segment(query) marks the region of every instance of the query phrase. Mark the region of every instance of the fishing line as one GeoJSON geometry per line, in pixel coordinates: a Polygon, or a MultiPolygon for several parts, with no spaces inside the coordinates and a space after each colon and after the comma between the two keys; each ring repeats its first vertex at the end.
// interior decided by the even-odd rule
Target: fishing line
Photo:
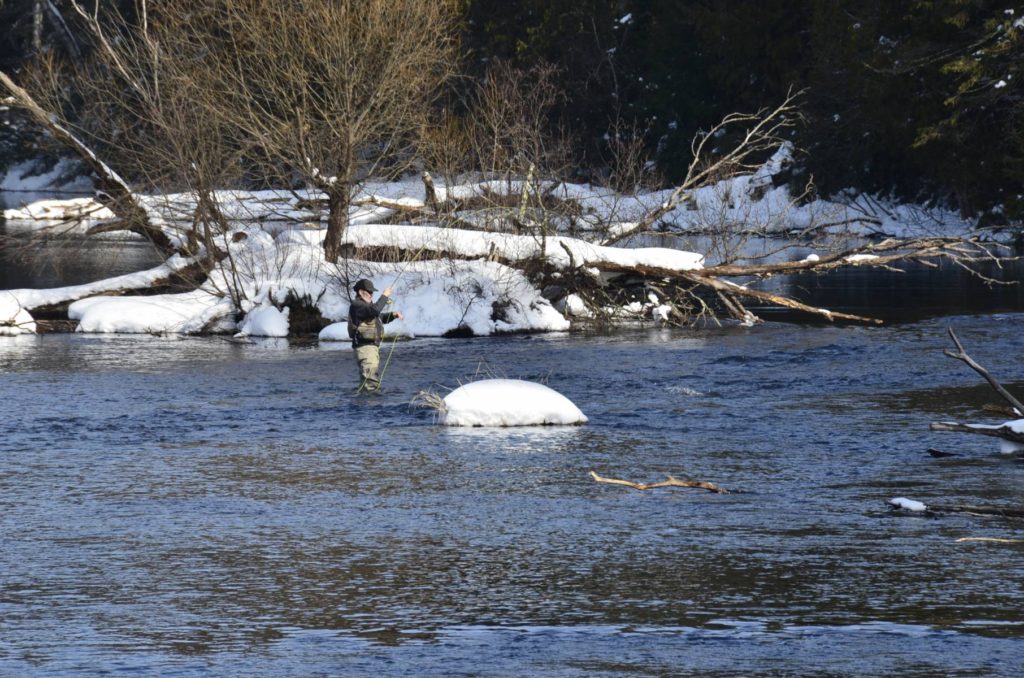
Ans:
{"type": "MultiPolygon", "coordinates": [[[[433,240],[447,230],[439,225],[435,227],[437,232],[427,240],[423,244],[414,254],[412,258],[405,262],[392,282],[390,287],[394,287],[405,274],[411,265],[417,261],[431,244],[433,240]]],[[[399,336],[395,333],[390,342],[390,347],[383,366],[378,375],[378,389],[382,385],[384,376],[389,365],[399,336]]],[[[361,390],[367,381],[365,378],[363,383],[360,387],[361,390]]]]}

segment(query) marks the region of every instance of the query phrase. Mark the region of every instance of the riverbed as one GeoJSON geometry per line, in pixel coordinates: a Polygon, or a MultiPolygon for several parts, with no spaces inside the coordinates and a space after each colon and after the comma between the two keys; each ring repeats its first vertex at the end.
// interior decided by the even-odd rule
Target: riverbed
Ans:
{"type": "Polygon", "coordinates": [[[895,513],[885,503],[898,495],[934,504],[1024,505],[1024,465],[986,437],[928,431],[932,420],[1003,421],[981,409],[998,398],[974,371],[942,354],[954,326],[971,355],[1019,395],[1024,390],[1022,313],[1006,312],[940,317],[873,327],[785,324],[674,329],[642,328],[609,333],[402,341],[395,347],[380,396],[352,396],[357,380],[351,352],[326,345],[202,338],[57,334],[0,339],[0,402],[4,403],[0,464],[0,675],[348,676],[955,675],[1017,676],[1024,665],[1024,544],[961,538],[1023,539],[1021,521],[957,514],[933,517],[895,513]],[[410,401],[424,388],[439,392],[483,375],[539,380],[572,399],[591,420],[586,426],[509,429],[449,429],[410,401]],[[649,483],[670,475],[714,482],[729,495],[675,487],[643,491],[593,482],[588,473],[649,483]],[[957,455],[933,459],[929,447],[957,455]]]}

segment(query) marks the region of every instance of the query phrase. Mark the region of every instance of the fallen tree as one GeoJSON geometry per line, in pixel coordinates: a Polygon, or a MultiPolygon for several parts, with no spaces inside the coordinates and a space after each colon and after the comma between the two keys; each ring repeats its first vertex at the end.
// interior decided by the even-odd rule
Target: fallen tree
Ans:
{"type": "Polygon", "coordinates": [[[930,426],[931,430],[949,432],[957,432],[983,435],[997,438],[1005,442],[1002,449],[1006,452],[1011,452],[1024,450],[1024,405],[1014,396],[982,366],[967,353],[953,329],[949,327],[948,332],[957,350],[945,350],[944,355],[963,362],[981,375],[1009,407],[1011,415],[1019,418],[998,425],[974,424],[955,422],[933,422],[930,426]]]}
{"type": "MultiPolygon", "coordinates": [[[[759,288],[772,277],[861,266],[895,269],[900,263],[947,259],[964,266],[996,255],[976,239],[936,237],[855,241],[831,230],[853,222],[830,215],[795,232],[782,212],[761,217],[730,211],[732,204],[755,204],[792,160],[786,132],[800,120],[795,95],[754,114],[732,114],[694,139],[687,176],[677,187],[625,196],[604,188],[606,204],[594,205],[598,190],[566,184],[541,130],[545,101],[498,85],[515,80],[510,71],[499,71],[480,92],[477,108],[443,129],[451,136],[436,141],[453,152],[468,144],[470,164],[446,166],[443,185],[423,171],[418,195],[379,195],[363,189],[377,170],[383,177],[431,158],[424,139],[412,138],[436,83],[418,80],[419,66],[450,57],[447,41],[405,44],[410,59],[391,64],[416,83],[418,95],[409,100],[389,82],[385,101],[318,100],[353,84],[346,73],[324,73],[324,79],[299,77],[312,65],[318,74],[337,62],[332,51],[318,42],[303,44],[312,54],[280,49],[271,41],[249,56],[268,69],[241,68],[235,59],[237,44],[222,44],[221,27],[208,24],[209,15],[177,2],[162,4],[138,26],[115,15],[110,23],[72,3],[94,38],[97,63],[75,95],[97,104],[86,112],[112,111],[103,148],[116,158],[106,163],[60,115],[62,100],[52,93],[50,111],[5,75],[0,81],[43,127],[90,164],[104,190],[97,198],[114,213],[114,219],[90,220],[85,232],[96,236],[123,229],[148,237],[163,253],[197,257],[196,286],[218,273],[214,293],[228,297],[240,313],[276,271],[256,270],[237,238],[265,246],[250,230],[280,220],[316,229],[316,243],[342,288],[350,288],[352,264],[486,261],[517,269],[546,300],[580,321],[613,323],[630,318],[679,325],[724,315],[748,324],[761,321],[748,307],[752,303],[782,306],[829,321],[879,323],[878,319],[815,307],[776,290],[759,288]],[[226,190],[246,179],[282,186],[276,195],[293,197],[289,204],[245,198],[226,190]],[[181,193],[150,196],[132,187],[113,169],[118,160],[149,186],[179,186],[181,193]],[[670,247],[646,247],[642,238],[700,236],[709,242],[698,252],[685,252],[677,241],[670,247]],[[701,214],[701,190],[721,191],[720,204],[702,224],[687,224],[685,214],[701,214]],[[392,105],[395,118],[339,146],[347,125],[386,119],[392,105]],[[750,241],[780,236],[784,241],[772,251],[746,252],[750,241]],[[321,123],[339,120],[340,108],[347,117],[339,129],[321,123]],[[817,250],[813,256],[790,255],[797,247],[817,250]]],[[[228,34],[249,45],[248,26],[296,41],[323,32],[312,18],[277,9],[269,15],[281,24],[262,28],[262,17],[240,7],[228,34]]],[[[374,3],[381,29],[391,41],[392,4],[374,3]]],[[[408,1],[400,5],[449,25],[428,3],[408,1]]],[[[332,13],[332,3],[313,3],[330,20],[348,27],[348,15],[332,13]]],[[[385,76],[371,58],[361,76],[373,82],[385,76]]],[[[81,116],[81,129],[105,128],[81,116]]],[[[71,219],[88,219],[87,209],[71,219]]]]}

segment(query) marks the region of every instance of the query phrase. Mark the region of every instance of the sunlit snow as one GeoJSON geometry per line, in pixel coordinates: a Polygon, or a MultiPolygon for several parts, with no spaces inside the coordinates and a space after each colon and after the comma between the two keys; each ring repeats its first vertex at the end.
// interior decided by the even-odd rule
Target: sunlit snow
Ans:
{"type": "Polygon", "coordinates": [[[33,334],[37,329],[33,318],[29,312],[24,308],[16,297],[7,291],[0,291],[0,336],[13,336],[23,334],[33,334]]]}
{"type": "Polygon", "coordinates": [[[469,383],[457,388],[444,398],[444,409],[441,414],[441,422],[450,426],[488,426],[493,427],[543,425],[567,425],[587,423],[588,419],[568,398],[543,384],[515,379],[487,379],[469,383]]]}

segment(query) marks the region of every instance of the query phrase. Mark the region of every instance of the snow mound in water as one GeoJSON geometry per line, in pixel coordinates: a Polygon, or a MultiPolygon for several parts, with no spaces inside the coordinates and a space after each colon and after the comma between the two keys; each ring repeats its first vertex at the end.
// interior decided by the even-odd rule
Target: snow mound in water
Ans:
{"type": "Polygon", "coordinates": [[[442,423],[451,426],[517,426],[540,425],[566,425],[587,423],[588,419],[569,399],[548,387],[537,383],[513,379],[487,379],[469,383],[454,390],[443,399],[445,408],[441,416],[442,423]]]}

